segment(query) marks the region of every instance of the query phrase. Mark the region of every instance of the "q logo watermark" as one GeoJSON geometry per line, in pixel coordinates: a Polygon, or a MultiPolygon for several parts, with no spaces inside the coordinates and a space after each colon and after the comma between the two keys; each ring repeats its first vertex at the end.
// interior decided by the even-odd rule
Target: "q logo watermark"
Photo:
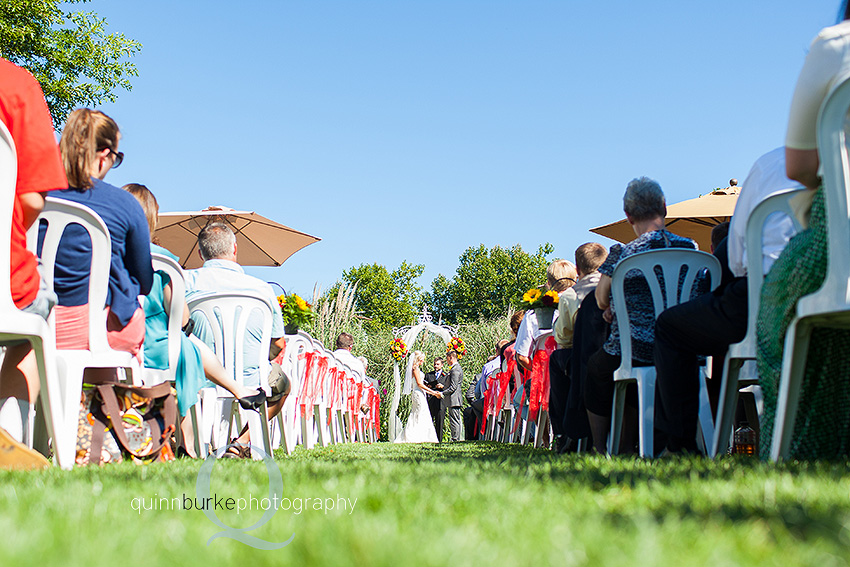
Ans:
{"type": "MultiPolygon", "coordinates": [[[[219,519],[215,511],[210,506],[206,506],[203,511],[207,518],[215,524],[224,529],[214,535],[208,540],[207,545],[219,537],[225,537],[230,538],[257,549],[272,550],[283,548],[293,541],[295,533],[287,540],[281,543],[271,542],[258,538],[247,533],[265,524],[273,517],[277,510],[277,506],[270,506],[257,523],[245,528],[237,528],[227,525],[219,519]]],[[[230,447],[237,445],[231,444],[219,449],[214,453],[209,454],[199,470],[196,486],[196,496],[200,499],[210,499],[210,492],[211,474],[216,460],[230,447]]],[[[261,455],[268,471],[269,489],[269,500],[273,499],[277,502],[282,500],[283,483],[280,471],[272,458],[264,452],[261,448],[251,445],[251,451],[261,455]]]]}

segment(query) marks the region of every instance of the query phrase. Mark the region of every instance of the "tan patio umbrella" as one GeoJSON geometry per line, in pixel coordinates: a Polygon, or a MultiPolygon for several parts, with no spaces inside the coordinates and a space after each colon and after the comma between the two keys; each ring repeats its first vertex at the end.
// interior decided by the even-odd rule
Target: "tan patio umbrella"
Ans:
{"type": "Polygon", "coordinates": [[[201,229],[211,222],[223,222],[230,226],[236,235],[238,260],[241,265],[254,266],[279,266],[294,253],[320,239],[293,229],[266,218],[254,212],[240,211],[220,206],[212,206],[201,211],[189,212],[168,212],[159,214],[155,237],[160,245],[180,257],[181,266],[185,269],[199,268],[202,262],[197,252],[197,236],[201,229]]]}
{"type": "MultiPolygon", "coordinates": [[[[738,198],[740,189],[737,185],[737,180],[732,179],[728,188],[718,189],[700,197],[684,201],[668,206],[665,224],[669,231],[680,236],[691,238],[698,243],[700,250],[709,251],[711,242],[710,235],[713,227],[725,221],[730,221],[738,198]]],[[[591,229],[590,231],[626,244],[635,238],[635,234],[627,220],[623,219],[617,222],[591,229]]]]}

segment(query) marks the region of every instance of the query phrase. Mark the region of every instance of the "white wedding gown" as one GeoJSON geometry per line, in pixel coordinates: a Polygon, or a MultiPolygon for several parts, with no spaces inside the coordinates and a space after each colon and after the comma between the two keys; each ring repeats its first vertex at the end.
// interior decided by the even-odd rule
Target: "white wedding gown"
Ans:
{"type": "Polygon", "coordinates": [[[411,411],[407,422],[402,432],[393,442],[396,443],[436,443],[438,442],[434,426],[425,395],[415,383],[412,388],[411,397],[411,411]]]}

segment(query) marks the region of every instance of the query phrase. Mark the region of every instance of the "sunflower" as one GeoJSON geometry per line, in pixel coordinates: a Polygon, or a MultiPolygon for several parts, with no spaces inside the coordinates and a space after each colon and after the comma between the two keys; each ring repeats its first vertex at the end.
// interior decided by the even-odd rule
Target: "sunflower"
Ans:
{"type": "Polygon", "coordinates": [[[545,293],[541,299],[541,303],[545,306],[550,307],[558,304],[559,297],[557,292],[550,290],[545,293]]]}
{"type": "Polygon", "coordinates": [[[536,288],[532,288],[526,292],[523,296],[523,301],[531,303],[537,300],[542,294],[540,290],[536,288]]]}

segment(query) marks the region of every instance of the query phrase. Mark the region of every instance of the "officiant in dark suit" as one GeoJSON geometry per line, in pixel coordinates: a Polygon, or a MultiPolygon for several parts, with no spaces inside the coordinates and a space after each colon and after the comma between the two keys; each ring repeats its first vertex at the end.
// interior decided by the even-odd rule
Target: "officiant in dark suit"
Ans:
{"type": "MultiPolygon", "coordinates": [[[[434,360],[434,371],[426,373],[424,377],[424,382],[426,386],[432,389],[437,390],[441,389],[445,386],[444,381],[445,376],[442,372],[443,366],[443,359],[439,357],[434,360]]],[[[427,400],[431,416],[436,430],[437,428],[437,420],[441,405],[441,400],[432,395],[427,395],[427,400]]]]}

